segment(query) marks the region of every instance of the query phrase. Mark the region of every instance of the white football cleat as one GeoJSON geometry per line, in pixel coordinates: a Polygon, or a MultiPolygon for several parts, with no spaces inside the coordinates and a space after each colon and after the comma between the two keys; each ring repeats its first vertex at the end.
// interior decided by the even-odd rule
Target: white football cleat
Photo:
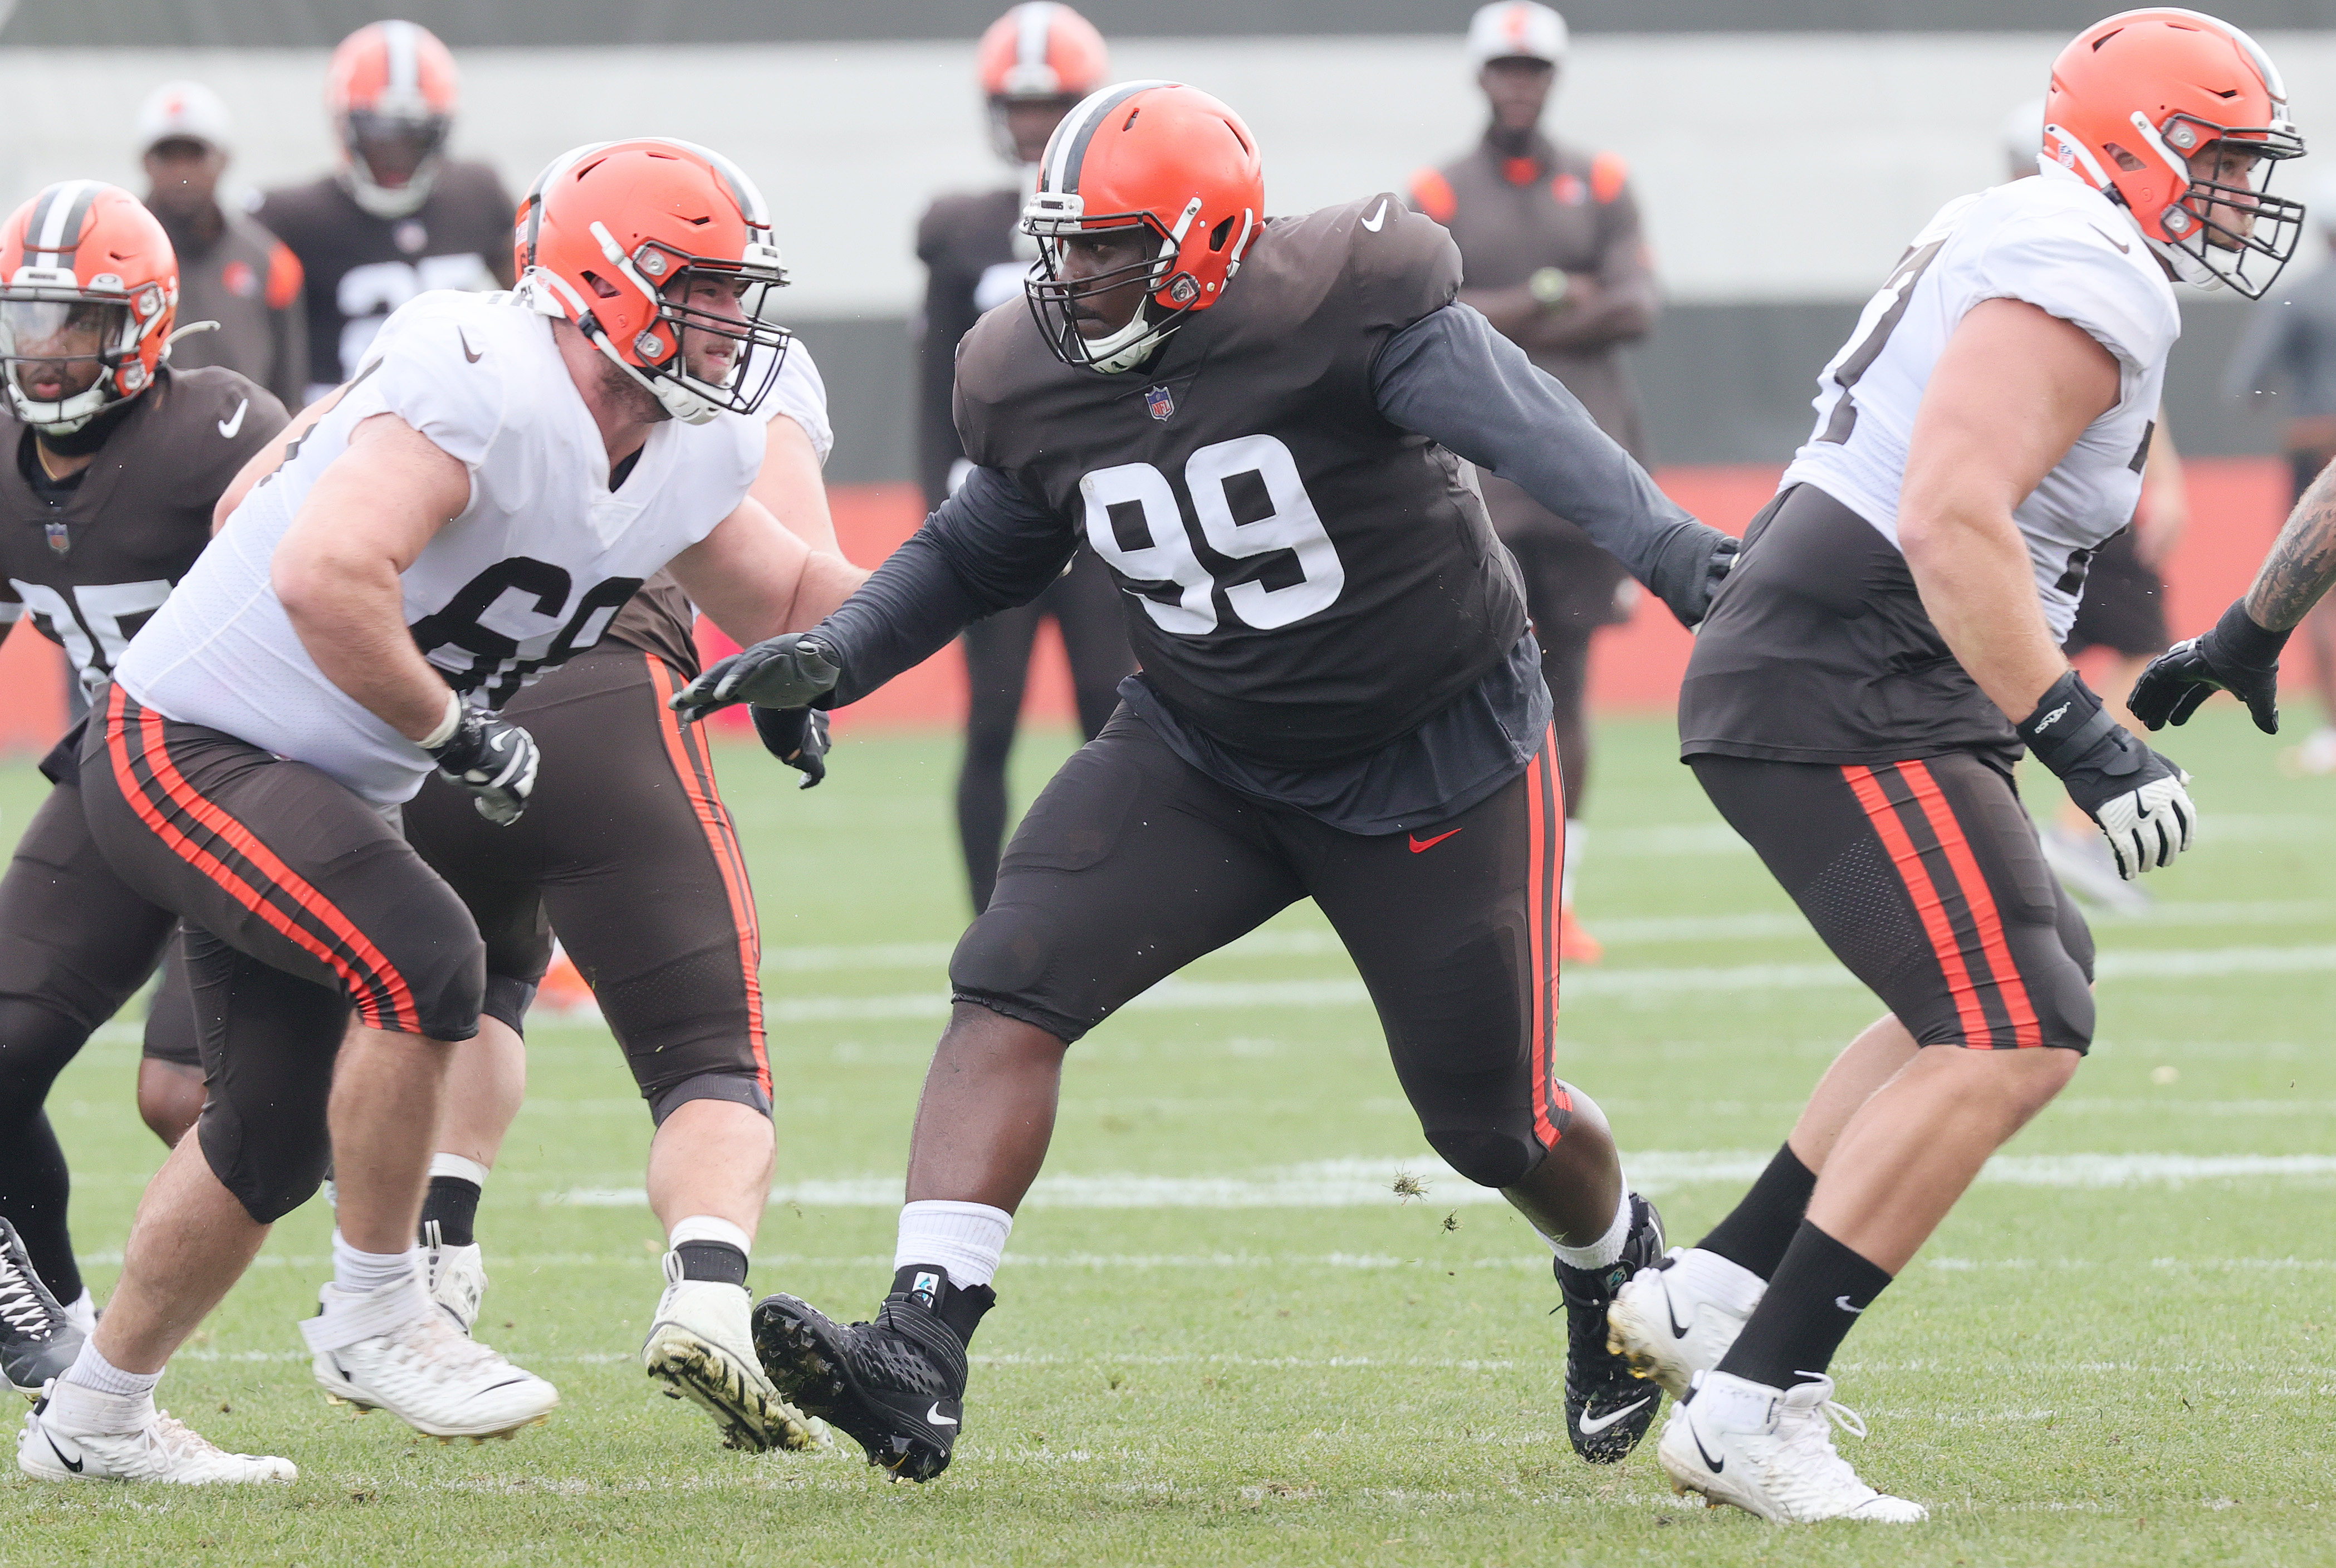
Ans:
{"type": "Polygon", "coordinates": [[[332,1283],[322,1288],[320,1313],[300,1324],[313,1354],[313,1373],[331,1401],[353,1405],[360,1414],[377,1408],[387,1410],[421,1432],[441,1438],[511,1437],[519,1428],[546,1417],[559,1401],[555,1388],[463,1335],[425,1291],[417,1274],[365,1295],[349,1294],[332,1283]]]}
{"type": "Polygon", "coordinates": [[[725,1446],[749,1451],[810,1448],[822,1441],[818,1426],[779,1395],[764,1373],[750,1334],[750,1298],[743,1286],[682,1279],[679,1253],[668,1251],[663,1259],[667,1284],[640,1355],[648,1376],[664,1383],[669,1398],[688,1398],[711,1413],[723,1428],[725,1446]]]}
{"type": "Polygon", "coordinates": [[[297,1468],[287,1458],[229,1453],[220,1449],[152,1404],[151,1395],[132,1398],[73,1390],[73,1405],[116,1408],[130,1425],[122,1431],[97,1433],[66,1429],[82,1423],[63,1420],[55,1409],[58,1385],[52,1383],[27,1414],[18,1446],[19,1469],[31,1479],[59,1482],[105,1480],[208,1485],[294,1481],[297,1468]]]}
{"type": "Polygon", "coordinates": [[[1655,1380],[1676,1399],[1685,1398],[1696,1373],[1716,1368],[1765,1292],[1766,1282],[1731,1260],[1698,1248],[1673,1248],[1660,1263],[1640,1270],[1618,1290],[1608,1312],[1609,1350],[1626,1359],[1634,1376],[1655,1380]]]}
{"type": "Polygon", "coordinates": [[[482,1247],[476,1243],[453,1247],[443,1243],[439,1222],[433,1221],[423,1223],[422,1242],[426,1289],[432,1299],[464,1335],[470,1335],[478,1319],[489,1281],[483,1263],[482,1247]]]}
{"type": "Polygon", "coordinates": [[[1707,1372],[1698,1375],[1690,1398],[1675,1405],[1659,1445],[1658,1460],[1678,1491],[1699,1493],[1712,1503],[1731,1505],[1775,1523],[1811,1523],[1836,1518],[1881,1523],[1921,1523],[1929,1517],[1920,1504],[1878,1492],[1862,1482],[1833,1447],[1831,1423],[1861,1437],[1866,1429],[1857,1414],[1832,1401],[1834,1380],[1823,1377],[1781,1390],[1726,1373],[1707,1372]]]}

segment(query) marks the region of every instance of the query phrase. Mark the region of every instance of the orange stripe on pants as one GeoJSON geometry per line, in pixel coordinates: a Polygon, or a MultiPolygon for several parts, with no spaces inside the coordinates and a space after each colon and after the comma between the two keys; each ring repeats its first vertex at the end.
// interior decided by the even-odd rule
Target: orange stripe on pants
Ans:
{"type": "Polygon", "coordinates": [[[1870,767],[1844,765],[1842,773],[1874,827],[1912,895],[1917,911],[1946,979],[1964,1030],[1966,1044],[1976,1045],[1992,1038],[1942,901],[1922,858],[1870,767]]]}
{"type": "Polygon", "coordinates": [[[1919,760],[1897,765],[1940,842],[1951,868],[1971,909],[1981,946],[2013,1027],[2017,1047],[2041,1047],[2040,1024],[2029,996],[2009,951],[1998,908],[1960,824],[1929,769],[1919,760]]]}

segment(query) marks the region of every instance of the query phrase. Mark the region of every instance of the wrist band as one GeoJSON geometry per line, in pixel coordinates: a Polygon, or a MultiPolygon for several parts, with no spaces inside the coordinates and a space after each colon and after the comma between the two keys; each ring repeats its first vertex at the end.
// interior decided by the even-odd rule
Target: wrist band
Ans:
{"type": "Polygon", "coordinates": [[[462,715],[463,704],[459,695],[450,689],[447,693],[447,705],[444,716],[438,726],[418,743],[423,749],[433,751],[446,744],[459,729],[462,715]]]}

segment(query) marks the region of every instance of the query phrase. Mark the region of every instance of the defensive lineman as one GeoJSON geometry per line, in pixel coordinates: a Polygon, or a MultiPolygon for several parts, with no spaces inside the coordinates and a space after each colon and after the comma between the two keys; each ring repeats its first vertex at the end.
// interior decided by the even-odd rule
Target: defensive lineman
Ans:
{"type": "MultiPolygon", "coordinates": [[[[212,503],[248,457],[283,426],[286,413],[270,394],[228,368],[174,369],[168,357],[180,287],[176,258],[162,226],[128,192],[91,180],[50,186],[0,225],[0,374],[18,438],[0,483],[0,626],[24,619],[63,648],[84,691],[102,687],[127,643],[209,542],[212,503]]],[[[77,778],[78,726],[42,763],[54,786],[19,838],[0,884],[0,1218],[13,1223],[37,1281],[8,1281],[14,1259],[0,1255],[0,1371],[28,1393],[68,1366],[96,1311],[76,1266],[67,1221],[70,1176],[43,1105],[55,1076],[152,974],[176,918],[122,885],[91,841],[77,778]]],[[[179,969],[149,1020],[139,1080],[141,1111],[168,1143],[190,1121],[202,1098],[190,1005],[179,969]]]]}
{"type": "Polygon", "coordinates": [[[1679,707],[1683,754],[1725,817],[1751,842],[1835,953],[1892,1008],[1838,1057],[1769,1170],[1709,1237],[1631,1280],[1610,1314],[1616,1345],[1678,1395],[1659,1453],[1675,1484],[1776,1520],[1921,1520],[1924,1508],[1865,1486],[1833,1449],[1827,1423],[1833,1353],[1996,1150],[2068,1083],[2092,1037],[2091,940],[2050,873],[2010,777],[2023,744],[2105,831],[2127,875],[2167,864],[2189,844],[2195,815],[2180,770],[2113,720],[2059,653],[2091,551],[2132,517],[2168,353],[2180,325],[2170,278],[2223,284],[2258,297],[2294,248],[2302,209],[2263,191],[2271,166],[2303,152],[2272,62],[2239,30],[2187,10],[2125,12],[2087,29],[2053,64],[2041,175],[1951,202],[1921,234],[1820,379],[1817,421],[1699,634],[1679,707]]]}
{"type": "Polygon", "coordinates": [[[398,313],[348,385],[243,505],[119,664],[83,754],[85,808],[102,851],[126,882],[185,919],[211,1097],[142,1200],[115,1297],[73,1367],[27,1418],[19,1465],[35,1478],[219,1481],[290,1478],[288,1460],[224,1454],[156,1411],[151,1393],[168,1357],[246,1268],[271,1222],[314,1193],[330,1151],[339,1189],[335,1279],[305,1329],[320,1377],[342,1397],[443,1437],[505,1433],[550,1412],[554,1389],[459,1333],[428,1300],[412,1246],[450,1044],[475,1035],[484,990],[482,948],[472,917],[398,834],[394,817],[433,766],[458,778],[490,819],[518,818],[536,781],[533,740],[493,711],[538,673],[591,645],[632,591],[670,561],[692,598],[742,635],[784,627],[808,552],[747,497],[764,433],[751,414],[777,368],[785,335],[760,315],[783,277],[759,196],[726,160],[685,142],[638,141],[581,148],[555,164],[530,214],[539,263],[515,298],[433,293],[398,313]]]}
{"type": "Polygon", "coordinates": [[[1674,507],[1565,392],[1455,297],[1459,260],[1446,233],[1392,195],[1265,222],[1261,163],[1248,128],[1227,107],[1188,85],[1140,82],[1099,91],[1056,131],[1025,221],[1042,247],[1027,299],[985,315],[959,353],[957,423],[976,468],[965,484],[844,608],[807,636],[781,638],[725,660],[682,695],[692,713],[743,699],[779,706],[853,700],[936,649],[972,618],[1038,593],[1084,538],[1119,579],[1144,671],[1122,685],[1123,708],[1037,800],[1004,858],[997,893],[952,959],[953,1018],[938,1048],[917,1121],[892,1287],[873,1323],[844,1327],[784,1294],[756,1307],[755,1343],[774,1385],[904,1477],[939,1474],[962,1426],[967,1342],[985,1310],[1013,1214],[1044,1159],[1066,1048],[1132,997],[1305,896],[1322,906],[1371,987],[1400,1076],[1434,1147],[1468,1178],[1503,1190],[1552,1245],[1569,1317],[1568,1432],[1586,1458],[1618,1460],[1648,1427],[1657,1399],[1605,1351],[1603,1313],[1612,1287],[1660,1251],[1660,1221],[1625,1185],[1602,1115],[1554,1075],[1556,897],[1563,825],[1547,696],[1516,581],[1461,461],[1519,480],[1617,551],[1691,625],[1735,546],[1674,507]]]}

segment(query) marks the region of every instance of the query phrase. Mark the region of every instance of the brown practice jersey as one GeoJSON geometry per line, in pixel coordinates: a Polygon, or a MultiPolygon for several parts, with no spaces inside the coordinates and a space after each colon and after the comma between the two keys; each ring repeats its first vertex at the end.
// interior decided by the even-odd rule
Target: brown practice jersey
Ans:
{"type": "Polygon", "coordinates": [[[695,608],[671,570],[661,570],[648,579],[625,604],[602,634],[600,641],[624,644],[657,657],[687,679],[696,677],[701,665],[693,630],[696,618],[695,608]]]}
{"type": "Polygon", "coordinates": [[[388,219],[365,211],[335,176],[268,192],[254,216],[294,251],[306,275],[310,399],[353,376],[376,331],[390,314],[421,292],[443,288],[486,290],[510,286],[515,203],[492,169],[479,162],[445,163],[423,206],[407,217],[388,219]]]}
{"type": "Polygon", "coordinates": [[[1031,241],[1018,233],[1021,196],[1010,189],[988,192],[944,196],[931,205],[919,225],[916,251],[928,271],[929,282],[920,331],[918,449],[919,476],[929,508],[937,506],[949,494],[954,468],[966,457],[955,424],[952,407],[956,355],[961,339],[985,312],[1001,304],[1020,302],[1024,278],[1035,255],[1031,241]]]}
{"type": "Polygon", "coordinates": [[[64,648],[86,690],[109,674],[124,648],[191,566],[210,538],[213,506],[245,463],[287,424],[287,411],[273,394],[232,371],[214,366],[182,370],[165,366],[154,385],[122,411],[92,463],[62,484],[45,480],[29,428],[18,427],[13,459],[0,477],[0,571],[6,579],[0,619],[12,622],[29,613],[41,633],[64,648]]]}
{"type": "Polygon", "coordinates": [[[219,329],[185,335],[171,346],[172,364],[183,369],[216,365],[231,369],[265,387],[290,409],[302,406],[310,379],[302,268],[290,249],[252,219],[238,211],[223,209],[221,231],[206,244],[190,228],[158,212],[180,263],[180,292],[178,320],[181,326],[214,320],[219,329]]]}
{"type": "Polygon", "coordinates": [[[1066,365],[1051,353],[1020,300],[989,311],[966,338],[958,360],[957,424],[971,461],[1004,473],[1073,539],[1089,542],[1119,580],[1141,677],[1175,716],[1229,748],[1268,764],[1305,767],[1368,754],[1410,732],[1502,665],[1526,624],[1517,580],[1461,462],[1439,443],[1393,424],[1374,402],[1373,363],[1393,336],[1450,303],[1460,284],[1460,258],[1448,234],[1389,195],[1268,222],[1218,304],[1192,315],[1144,371],[1109,375],[1066,365]]]}

